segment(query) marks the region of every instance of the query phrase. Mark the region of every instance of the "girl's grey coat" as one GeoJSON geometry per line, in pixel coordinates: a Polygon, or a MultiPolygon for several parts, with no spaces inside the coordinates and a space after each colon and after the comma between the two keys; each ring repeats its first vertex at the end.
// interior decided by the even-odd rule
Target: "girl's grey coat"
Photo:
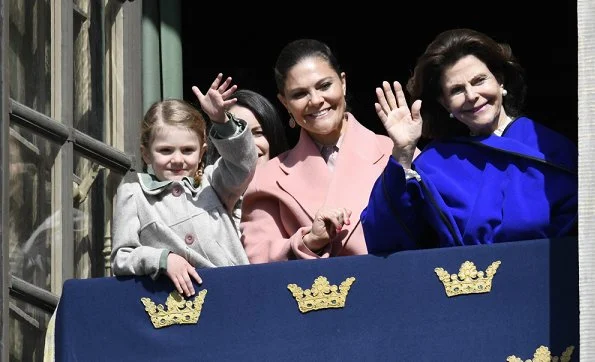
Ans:
{"type": "Polygon", "coordinates": [[[160,259],[164,253],[172,252],[184,257],[197,268],[248,264],[248,260],[240,240],[236,227],[229,211],[246,189],[255,171],[257,155],[249,127],[244,127],[240,134],[224,139],[211,137],[221,156],[214,165],[206,167],[200,187],[195,188],[187,181],[146,182],[148,174],[138,174],[138,180],[131,183],[121,183],[116,194],[112,227],[113,247],[111,255],[112,268],[115,275],[151,275],[154,279],[160,274],[160,259]]]}

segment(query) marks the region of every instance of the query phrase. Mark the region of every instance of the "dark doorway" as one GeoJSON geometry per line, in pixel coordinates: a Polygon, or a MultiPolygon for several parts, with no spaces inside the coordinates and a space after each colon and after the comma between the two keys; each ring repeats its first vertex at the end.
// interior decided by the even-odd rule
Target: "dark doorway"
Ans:
{"type": "MultiPolygon", "coordinates": [[[[384,80],[406,82],[417,58],[432,39],[440,32],[449,28],[468,27],[484,32],[498,40],[509,44],[527,73],[528,89],[526,115],[564,134],[576,142],[578,121],[577,80],[577,27],[576,2],[559,2],[547,8],[541,4],[538,12],[533,5],[521,10],[514,1],[495,2],[489,7],[478,5],[463,7],[461,1],[439,10],[431,1],[420,5],[406,5],[394,14],[368,14],[360,8],[353,9],[348,16],[337,14],[339,10],[323,11],[313,8],[311,14],[302,13],[299,18],[294,11],[275,16],[250,15],[254,8],[241,15],[223,15],[214,20],[206,20],[199,1],[184,1],[182,11],[184,95],[185,99],[195,102],[190,86],[196,85],[205,90],[219,71],[231,76],[239,87],[252,89],[266,96],[286,115],[285,109],[277,99],[272,69],[278,53],[287,42],[299,38],[315,38],[326,42],[334,52],[347,75],[348,101],[352,112],[359,121],[375,132],[386,134],[374,111],[375,89],[384,80]]],[[[297,133],[287,127],[291,145],[295,142],[297,133]]],[[[345,6],[341,4],[341,11],[346,12],[345,6]]]]}

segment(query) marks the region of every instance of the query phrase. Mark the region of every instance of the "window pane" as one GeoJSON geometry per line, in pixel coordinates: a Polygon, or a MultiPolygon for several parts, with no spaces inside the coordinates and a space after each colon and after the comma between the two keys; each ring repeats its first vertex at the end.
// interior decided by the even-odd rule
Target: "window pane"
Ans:
{"type": "Polygon", "coordinates": [[[75,183],[74,198],[74,213],[75,273],[75,278],[87,278],[109,276],[110,272],[109,258],[111,250],[110,223],[112,212],[112,200],[118,185],[122,179],[123,175],[99,165],[75,152],[74,163],[75,167],[74,172],[75,183]]]}
{"type": "Polygon", "coordinates": [[[23,104],[41,113],[50,116],[51,106],[51,23],[50,0],[9,0],[9,53],[8,57],[9,71],[10,97],[23,104]]]}
{"type": "Polygon", "coordinates": [[[74,101],[74,128],[100,141],[104,141],[103,104],[103,57],[102,24],[101,1],[77,0],[74,4],[73,39],[74,49],[73,53],[74,57],[74,89],[73,93],[74,101]]]}
{"type": "Polygon", "coordinates": [[[44,311],[36,307],[19,300],[11,297],[10,299],[9,328],[10,348],[9,352],[10,356],[9,361],[43,361],[44,346],[45,334],[51,315],[44,311]]]}
{"type": "Polygon", "coordinates": [[[51,243],[60,239],[60,223],[61,219],[59,189],[56,161],[59,153],[59,146],[25,129],[11,124],[9,139],[9,221],[8,225],[10,273],[39,287],[50,290],[51,258],[51,243]]]}

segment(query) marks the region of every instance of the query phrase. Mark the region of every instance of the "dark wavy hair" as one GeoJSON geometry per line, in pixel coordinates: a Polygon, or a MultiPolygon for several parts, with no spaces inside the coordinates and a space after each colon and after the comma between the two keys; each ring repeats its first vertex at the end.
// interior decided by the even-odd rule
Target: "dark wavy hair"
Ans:
{"type": "MultiPolygon", "coordinates": [[[[230,97],[238,99],[235,105],[247,108],[252,112],[262,128],[263,135],[267,140],[269,144],[269,157],[272,159],[289,148],[285,129],[283,125],[283,121],[280,116],[278,111],[272,103],[267,98],[256,92],[248,89],[241,89],[234,92],[230,97]]],[[[219,156],[215,147],[209,144],[207,158],[207,164],[213,164],[219,156]]]]}
{"type": "Polygon", "coordinates": [[[449,118],[448,114],[438,100],[441,96],[441,78],[446,68],[452,65],[462,58],[468,55],[473,55],[483,62],[494,75],[500,84],[504,85],[508,93],[503,99],[503,106],[509,116],[516,117],[520,115],[523,109],[526,91],[525,75],[524,71],[515,58],[509,45],[505,44],[500,44],[485,34],[471,29],[452,29],[441,33],[430,43],[423,54],[419,57],[412,76],[408,82],[406,88],[412,100],[421,99],[422,103],[421,113],[424,121],[422,135],[428,139],[455,136],[468,135],[469,131],[462,123],[449,118]]]}

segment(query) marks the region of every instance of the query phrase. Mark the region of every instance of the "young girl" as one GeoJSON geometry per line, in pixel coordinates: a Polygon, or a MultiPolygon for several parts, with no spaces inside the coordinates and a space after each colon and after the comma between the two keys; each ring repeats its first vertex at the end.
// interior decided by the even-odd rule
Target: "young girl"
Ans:
{"type": "Polygon", "coordinates": [[[213,165],[204,169],[203,157],[206,150],[206,123],[199,111],[189,104],[180,100],[166,100],[153,104],[145,115],[141,135],[141,148],[143,159],[147,166],[146,173],[139,173],[137,182],[121,184],[117,191],[113,221],[113,249],[111,254],[112,270],[115,275],[149,275],[154,279],[163,274],[167,275],[180,293],[188,296],[195,295],[191,277],[199,284],[203,282],[194,268],[248,264],[248,260],[241,244],[230,213],[236,201],[244,192],[253,175],[256,166],[257,154],[251,133],[245,122],[224,111],[236,103],[236,99],[230,97],[237,87],[230,86],[231,77],[222,82],[222,74],[219,74],[205,95],[193,87],[203,110],[214,123],[209,136],[222,157],[213,165]]]}

